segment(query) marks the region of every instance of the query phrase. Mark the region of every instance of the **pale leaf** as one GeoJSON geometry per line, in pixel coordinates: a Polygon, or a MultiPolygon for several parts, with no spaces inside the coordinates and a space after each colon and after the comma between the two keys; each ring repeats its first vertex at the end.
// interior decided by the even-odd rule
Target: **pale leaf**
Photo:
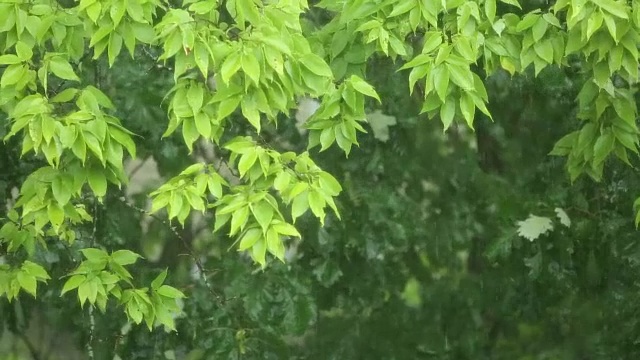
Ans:
{"type": "Polygon", "coordinates": [[[554,209],[556,213],[556,214],[559,219],[560,223],[567,227],[570,227],[571,225],[571,221],[569,217],[565,211],[561,208],[556,208],[554,209]]]}
{"type": "Polygon", "coordinates": [[[551,230],[553,230],[553,225],[551,219],[545,217],[541,217],[533,215],[529,215],[529,216],[526,220],[518,222],[518,227],[517,231],[518,235],[523,237],[531,241],[535,240],[542,235],[551,230]]]}

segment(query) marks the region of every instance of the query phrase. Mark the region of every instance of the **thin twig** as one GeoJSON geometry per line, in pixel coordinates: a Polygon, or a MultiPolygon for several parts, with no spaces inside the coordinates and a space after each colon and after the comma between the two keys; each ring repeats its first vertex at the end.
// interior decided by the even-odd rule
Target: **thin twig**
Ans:
{"type": "MultiPolygon", "coordinates": [[[[88,308],[88,312],[90,324],[89,335],[89,339],[87,343],[87,349],[88,355],[91,360],[95,359],[94,354],[93,344],[94,336],[95,324],[95,320],[93,312],[93,306],[89,304],[88,308]]],[[[93,198],[93,225],[92,234],[90,239],[90,247],[95,246],[96,240],[97,228],[98,206],[97,199],[93,198]]]]}
{"type": "Polygon", "coordinates": [[[169,223],[164,219],[160,217],[134,205],[127,202],[123,197],[119,200],[131,208],[139,212],[160,222],[169,228],[174,235],[182,242],[189,255],[192,259],[197,267],[200,274],[200,277],[205,285],[209,291],[220,305],[227,301],[221,297],[213,288],[210,283],[206,275],[206,271],[201,261],[195,254],[192,249],[184,238],[184,237],[180,235],[177,228],[169,223]]]}
{"type": "Polygon", "coordinates": [[[87,347],[88,355],[91,360],[95,359],[94,354],[94,350],[92,345],[93,341],[95,325],[95,321],[93,313],[93,307],[94,306],[90,305],[88,307],[88,311],[90,323],[89,339],[87,343],[87,347]]]}
{"type": "Polygon", "coordinates": [[[145,165],[148,159],[148,156],[147,158],[141,159],[139,163],[129,172],[128,177],[130,179],[132,179],[135,174],[145,165]]]}

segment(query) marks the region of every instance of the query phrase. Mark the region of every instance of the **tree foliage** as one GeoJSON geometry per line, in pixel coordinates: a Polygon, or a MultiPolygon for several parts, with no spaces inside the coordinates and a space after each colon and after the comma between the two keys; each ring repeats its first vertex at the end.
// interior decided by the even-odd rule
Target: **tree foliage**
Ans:
{"type": "Polygon", "coordinates": [[[611,358],[612,354],[638,354],[636,306],[621,306],[636,284],[630,275],[637,268],[630,198],[639,185],[632,172],[640,134],[636,125],[640,2],[617,0],[504,1],[338,0],[225,0],[181,1],[133,0],[29,1],[0,1],[0,92],[2,151],[0,254],[0,294],[12,333],[24,333],[23,306],[34,312],[55,308],[87,314],[64,325],[83,336],[91,356],[142,358],[157,356],[280,358],[284,357],[359,358],[371,353],[380,358],[521,358],[533,348],[538,358],[611,358]],[[127,166],[135,158],[156,160],[163,182],[132,196],[127,166]],[[624,321],[622,334],[601,334],[596,328],[624,321]],[[292,118],[305,101],[317,104],[297,124],[292,118]],[[549,328],[572,344],[560,344],[549,328]],[[128,326],[144,323],[151,333],[128,326]]]}

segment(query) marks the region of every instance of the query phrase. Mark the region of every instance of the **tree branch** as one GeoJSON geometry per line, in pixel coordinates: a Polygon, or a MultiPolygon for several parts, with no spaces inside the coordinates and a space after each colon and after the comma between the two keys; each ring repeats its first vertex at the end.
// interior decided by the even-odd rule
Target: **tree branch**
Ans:
{"type": "Polygon", "coordinates": [[[16,334],[22,341],[26,346],[28,349],[33,360],[41,360],[40,354],[33,344],[31,343],[29,339],[24,333],[20,332],[16,334]]]}

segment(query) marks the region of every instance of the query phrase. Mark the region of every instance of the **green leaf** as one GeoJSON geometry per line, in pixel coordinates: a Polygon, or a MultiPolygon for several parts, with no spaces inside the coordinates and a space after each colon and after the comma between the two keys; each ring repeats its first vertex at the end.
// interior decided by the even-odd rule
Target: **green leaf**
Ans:
{"type": "Polygon", "coordinates": [[[272,206],[266,201],[261,201],[256,204],[251,204],[251,211],[254,217],[265,233],[270,225],[274,215],[274,210],[272,206]]]}
{"type": "Polygon", "coordinates": [[[494,22],[496,14],[496,0],[485,0],[485,16],[486,14],[488,20],[492,23],[494,22]]]}
{"type": "Polygon", "coordinates": [[[549,23],[542,17],[538,17],[536,23],[533,25],[532,30],[533,39],[536,43],[537,42],[542,39],[546,32],[549,25],[549,23]]]}
{"type": "Polygon", "coordinates": [[[36,297],[37,285],[36,278],[33,276],[25,272],[21,271],[17,273],[17,279],[20,286],[27,292],[33,296],[36,297]]]}
{"type": "Polygon", "coordinates": [[[422,56],[426,56],[434,50],[439,48],[443,41],[442,33],[437,31],[433,31],[425,33],[424,38],[422,53],[415,58],[422,56]]]}
{"type": "Polygon", "coordinates": [[[53,202],[48,204],[47,210],[47,214],[52,225],[55,230],[57,231],[62,224],[64,220],[65,214],[62,208],[56,203],[53,203],[53,202]]]}
{"type": "Polygon", "coordinates": [[[164,192],[166,193],[161,193],[157,196],[153,198],[151,210],[150,209],[151,214],[152,214],[165,207],[168,205],[171,199],[171,194],[168,192],[164,192]]]}
{"type": "Polygon", "coordinates": [[[114,27],[117,27],[122,19],[127,9],[128,8],[124,5],[129,1],[119,1],[117,0],[112,2],[109,11],[110,16],[113,21],[114,27]]]}
{"type": "Polygon", "coordinates": [[[475,113],[475,106],[474,101],[468,92],[463,92],[460,98],[460,109],[464,118],[466,121],[468,126],[473,130],[473,124],[475,113]]]}
{"type": "Polygon", "coordinates": [[[439,66],[434,69],[433,68],[434,85],[435,89],[438,96],[442,102],[445,102],[449,85],[449,72],[447,68],[443,66],[439,66]]]}
{"type": "Polygon", "coordinates": [[[49,64],[49,68],[53,74],[62,79],[76,81],[80,81],[69,62],[65,59],[59,56],[55,56],[50,59],[49,64]]]}
{"type": "Polygon", "coordinates": [[[198,113],[202,107],[204,100],[204,91],[203,87],[198,84],[192,84],[187,91],[186,98],[187,96],[187,101],[192,110],[194,114],[198,113]]]}
{"type": "Polygon", "coordinates": [[[469,68],[464,68],[458,65],[447,63],[446,66],[449,72],[451,80],[457,85],[466,91],[472,91],[474,88],[474,82],[473,75],[469,68]]]}
{"type": "Polygon", "coordinates": [[[135,33],[131,27],[132,26],[128,23],[124,23],[127,24],[122,26],[126,29],[121,31],[121,35],[123,36],[123,40],[126,48],[131,56],[132,60],[135,56],[136,39],[135,34],[135,33]]]}
{"type": "Polygon", "coordinates": [[[212,129],[211,122],[207,114],[203,113],[204,112],[200,112],[195,114],[194,118],[195,126],[199,134],[208,140],[211,136],[212,129]]]}
{"type": "Polygon", "coordinates": [[[239,136],[234,138],[224,145],[222,147],[235,153],[242,154],[247,154],[255,151],[256,145],[253,140],[249,137],[241,137],[239,136]]]}
{"type": "Polygon", "coordinates": [[[593,3],[600,7],[611,14],[619,18],[624,19],[628,19],[627,6],[624,4],[627,2],[622,2],[611,0],[593,0],[593,3]]]}
{"type": "Polygon", "coordinates": [[[195,45],[194,52],[194,57],[196,64],[198,68],[202,74],[206,79],[209,75],[209,65],[210,57],[207,45],[202,43],[203,42],[199,42],[195,45]]]}
{"type": "Polygon", "coordinates": [[[220,71],[221,77],[225,84],[229,84],[231,78],[241,67],[241,56],[239,52],[232,52],[225,60],[223,63],[220,71]]]}
{"type": "Polygon", "coordinates": [[[142,6],[141,7],[141,2],[133,1],[128,1],[126,2],[127,6],[127,13],[131,18],[137,22],[145,22],[144,10],[142,6]]]}
{"type": "Polygon", "coordinates": [[[323,151],[329,148],[333,143],[336,139],[335,135],[335,131],[331,127],[322,130],[320,135],[321,151],[323,151]]]}
{"type": "Polygon", "coordinates": [[[518,1],[516,0],[499,0],[503,3],[511,5],[516,7],[520,9],[522,9],[518,1]]]}
{"type": "Polygon", "coordinates": [[[276,177],[274,181],[274,188],[279,191],[282,192],[287,190],[291,182],[291,174],[284,170],[283,171],[279,173],[276,177]]]}
{"type": "Polygon", "coordinates": [[[106,195],[107,187],[107,181],[104,173],[96,168],[94,167],[89,170],[87,174],[88,181],[91,188],[95,195],[99,197],[103,197],[106,195]]]}
{"type": "Polygon", "coordinates": [[[635,111],[636,105],[631,101],[625,101],[621,99],[614,99],[613,104],[616,114],[628,124],[635,128],[636,124],[636,115],[635,111]]]}
{"type": "Polygon", "coordinates": [[[111,254],[111,259],[118,264],[123,266],[133,264],[137,261],[137,259],[141,257],[141,256],[129,250],[118,250],[111,254]]]}
{"type": "Polygon", "coordinates": [[[218,106],[217,120],[219,121],[222,120],[233,113],[235,111],[242,100],[242,96],[233,96],[221,101],[218,106]]]}
{"type": "Polygon", "coordinates": [[[568,155],[571,151],[573,147],[576,143],[578,139],[579,131],[575,131],[568,134],[563,137],[555,143],[553,150],[548,155],[563,156],[568,155]]]}
{"type": "Polygon", "coordinates": [[[52,118],[48,116],[42,116],[42,133],[46,143],[49,143],[52,139],[55,134],[56,130],[56,121],[52,118]]]}
{"type": "Polygon", "coordinates": [[[553,48],[552,44],[550,40],[546,40],[546,41],[539,42],[535,44],[534,45],[534,50],[539,57],[549,64],[553,63],[553,48]]]}
{"type": "Polygon", "coordinates": [[[114,64],[117,57],[121,51],[123,43],[123,38],[118,33],[112,32],[110,36],[108,48],[108,60],[110,68],[114,64]]]}
{"type": "Polygon", "coordinates": [[[91,47],[93,47],[107,37],[112,33],[113,29],[110,25],[106,25],[99,28],[92,34],[89,45],[91,47]]]}
{"type": "Polygon", "coordinates": [[[195,126],[195,119],[185,119],[182,123],[182,133],[184,141],[188,148],[190,153],[193,149],[193,144],[200,136],[196,127],[195,126]]]}
{"type": "Polygon", "coordinates": [[[262,238],[263,233],[260,229],[256,228],[251,228],[246,231],[240,240],[238,251],[244,251],[254,246],[258,240],[262,238]]]}
{"type": "Polygon", "coordinates": [[[117,263],[113,262],[112,261],[109,265],[110,268],[117,276],[126,281],[129,282],[130,279],[132,279],[132,275],[122,266],[117,263]]]}
{"type": "Polygon", "coordinates": [[[203,163],[196,163],[187,167],[187,168],[180,172],[180,175],[194,175],[200,173],[204,168],[205,164],[203,163]]]}
{"type": "MultiPolygon", "coordinates": [[[[412,69],[409,75],[409,87],[410,95],[412,95],[415,87],[416,82],[423,78],[431,71],[432,67],[428,64],[423,64],[412,68],[412,69]]],[[[435,70],[433,70],[435,75],[435,70]]]]}
{"type": "Polygon", "coordinates": [[[110,125],[109,129],[109,133],[112,139],[116,141],[126,148],[132,158],[136,158],[136,148],[135,144],[130,135],[118,128],[110,125]]]}
{"type": "Polygon", "coordinates": [[[630,133],[618,128],[617,126],[613,126],[612,129],[613,132],[617,141],[619,142],[625,147],[635,153],[638,153],[637,145],[638,141],[638,137],[635,133],[630,133]]]}
{"type": "Polygon", "coordinates": [[[351,86],[358,92],[364,95],[375,98],[378,102],[382,102],[381,101],[377,93],[373,87],[364,80],[356,75],[352,75],[349,79],[351,86]]]}
{"type": "Polygon", "coordinates": [[[250,210],[248,206],[244,206],[233,212],[231,222],[230,230],[229,235],[232,236],[236,234],[246,226],[249,216],[250,210]]]}
{"type": "Polygon", "coordinates": [[[15,46],[16,53],[19,59],[23,62],[25,62],[31,59],[33,55],[33,52],[30,46],[21,41],[18,41],[15,46]]]}
{"type": "Polygon", "coordinates": [[[292,204],[292,216],[294,223],[296,219],[306,212],[309,208],[308,193],[305,191],[294,198],[292,204]]]}
{"type": "Polygon", "coordinates": [[[78,288],[78,297],[81,304],[82,305],[85,303],[89,295],[90,287],[88,282],[82,282],[78,288]]]}
{"type": "Polygon", "coordinates": [[[223,181],[218,174],[211,174],[208,179],[207,184],[209,191],[214,197],[218,198],[218,199],[222,197],[223,193],[222,189],[223,181]]]}
{"type": "Polygon", "coordinates": [[[308,198],[309,205],[313,213],[316,217],[320,219],[321,223],[324,224],[324,218],[325,214],[324,209],[326,203],[325,200],[319,192],[315,191],[310,191],[308,198]]]}
{"type": "Polygon", "coordinates": [[[86,144],[81,134],[79,134],[76,138],[76,139],[72,146],[72,151],[76,157],[78,157],[82,162],[84,164],[86,157],[86,144]]]}
{"type": "Polygon", "coordinates": [[[389,43],[391,47],[395,53],[401,56],[406,56],[408,55],[407,50],[405,43],[401,40],[394,36],[390,36],[389,39],[389,43]]]}
{"type": "Polygon", "coordinates": [[[13,64],[15,65],[10,65],[3,71],[2,76],[0,80],[0,88],[9,86],[18,83],[23,77],[27,70],[27,68],[20,64],[13,64]]]}
{"type": "Polygon", "coordinates": [[[162,285],[155,291],[159,294],[166,297],[174,299],[182,298],[186,297],[185,296],[182,292],[175,288],[167,285],[162,285]]]}
{"type": "Polygon", "coordinates": [[[164,282],[166,278],[167,274],[167,269],[166,269],[158,275],[152,282],[151,285],[152,289],[158,289],[164,282]]]}
{"type": "Polygon", "coordinates": [[[215,9],[216,5],[216,2],[206,1],[200,1],[194,3],[189,6],[189,10],[194,12],[198,14],[206,14],[210,12],[215,9]]]}
{"type": "Polygon", "coordinates": [[[54,197],[60,206],[63,206],[67,204],[71,198],[73,186],[73,179],[69,177],[60,175],[53,179],[51,187],[54,197]]]}
{"type": "Polygon", "coordinates": [[[517,32],[522,32],[534,26],[538,21],[538,19],[541,17],[537,14],[533,13],[528,13],[528,14],[524,16],[522,20],[517,24],[516,29],[517,32]]]}
{"type": "Polygon", "coordinates": [[[284,222],[273,223],[273,229],[278,233],[282,235],[298,237],[299,239],[301,236],[297,229],[292,225],[284,222]]]}
{"type": "Polygon", "coordinates": [[[130,301],[127,305],[127,314],[134,323],[139,324],[142,322],[143,316],[142,310],[140,308],[140,304],[139,306],[138,302],[130,301]]]}
{"type": "Polygon", "coordinates": [[[0,55],[0,65],[7,65],[20,64],[22,61],[19,57],[13,54],[7,54],[3,55],[0,55]]]}
{"type": "Polygon", "coordinates": [[[257,105],[254,98],[250,98],[248,99],[246,98],[242,100],[241,106],[242,114],[248,121],[256,130],[256,132],[260,133],[261,127],[261,120],[260,113],[257,109],[257,105]]]}
{"type": "Polygon", "coordinates": [[[471,62],[475,62],[477,57],[475,48],[471,44],[468,38],[463,36],[459,36],[454,46],[457,51],[466,61],[471,62]]]}
{"type": "Polygon", "coordinates": [[[252,54],[244,54],[241,58],[241,65],[242,69],[253,82],[256,86],[259,85],[260,79],[260,66],[256,57],[252,54]]]}
{"type": "Polygon", "coordinates": [[[79,287],[80,285],[86,281],[86,276],[84,275],[75,275],[71,277],[65,282],[65,283],[61,292],[60,296],[64,295],[67,292],[79,287]]]}
{"type": "MultiPolygon", "coordinates": [[[[451,57],[452,59],[451,53],[453,46],[449,44],[445,45],[439,46],[438,51],[436,55],[434,65],[439,65],[446,61],[449,61],[451,57]]],[[[459,59],[455,59],[454,63],[457,62],[459,63],[459,59]]]]}
{"type": "Polygon", "coordinates": [[[542,15],[543,19],[549,23],[549,24],[558,28],[562,28],[562,26],[559,21],[558,19],[553,13],[549,12],[550,13],[545,13],[542,15]]]}
{"type": "Polygon", "coordinates": [[[87,260],[99,262],[104,261],[108,259],[108,254],[103,250],[95,248],[86,248],[80,250],[83,254],[87,260]]]}
{"type": "Polygon", "coordinates": [[[205,210],[205,206],[204,201],[201,196],[206,188],[206,177],[204,174],[199,176],[202,181],[198,182],[202,184],[202,192],[192,187],[187,188],[185,194],[186,194],[186,198],[189,204],[193,209],[204,212],[205,210]]]}
{"type": "Polygon", "coordinates": [[[312,53],[303,55],[300,59],[302,65],[313,73],[317,75],[332,78],[333,74],[328,64],[321,58],[319,56],[312,53]]]}
{"type": "Polygon", "coordinates": [[[449,128],[452,123],[455,115],[456,104],[455,100],[450,96],[442,105],[440,109],[440,117],[444,127],[445,132],[449,128]]]}
{"type": "Polygon", "coordinates": [[[44,281],[50,279],[50,277],[44,268],[40,265],[36,263],[26,260],[25,260],[21,268],[25,272],[30,275],[33,275],[36,279],[37,280],[44,281]]]}
{"type": "Polygon", "coordinates": [[[260,239],[260,240],[256,242],[252,248],[251,255],[255,262],[259,263],[263,268],[266,264],[266,253],[267,249],[266,240],[264,239],[260,239]]]}
{"type": "Polygon", "coordinates": [[[409,16],[409,24],[412,30],[415,32],[420,24],[422,16],[421,15],[421,11],[420,7],[415,7],[410,11],[409,16]]]}
{"type": "Polygon", "coordinates": [[[598,129],[594,123],[591,122],[584,125],[579,134],[578,141],[578,151],[582,151],[586,148],[592,145],[596,135],[598,129]]]}
{"type": "Polygon", "coordinates": [[[609,32],[614,41],[618,42],[617,30],[616,21],[613,17],[604,14],[603,18],[609,32]]]}
{"type": "Polygon", "coordinates": [[[319,182],[323,191],[333,196],[337,196],[342,190],[340,183],[330,174],[326,172],[321,172],[319,175],[319,182]]]}
{"type": "Polygon", "coordinates": [[[271,228],[267,231],[266,238],[267,248],[270,253],[280,260],[284,262],[285,250],[284,245],[279,235],[275,229],[271,228]]]}
{"type": "Polygon", "coordinates": [[[182,209],[184,201],[183,194],[180,192],[176,191],[172,192],[169,208],[169,218],[171,219],[178,216],[182,209]]]}
{"type": "MultiPolygon", "coordinates": [[[[81,96],[89,95],[93,98],[95,98],[95,101],[101,106],[105,108],[113,109],[115,108],[113,104],[105,94],[94,86],[89,85],[83,90],[83,94],[81,96]]],[[[89,98],[89,96],[86,97],[89,98]]]]}
{"type": "Polygon", "coordinates": [[[240,174],[241,177],[244,177],[245,175],[249,170],[255,163],[258,157],[258,153],[254,147],[253,151],[251,151],[246,154],[242,155],[238,164],[238,170],[240,174]]]}
{"type": "MultiPolygon", "coordinates": [[[[430,66],[426,65],[424,65],[429,63],[433,60],[432,57],[426,54],[421,54],[419,55],[418,55],[410,61],[404,64],[399,70],[403,70],[411,68],[414,68],[412,71],[412,74],[415,69],[416,68],[423,68],[430,69],[430,66]]],[[[419,78],[424,77],[427,71],[424,71],[421,76],[417,77],[419,78]]]]}
{"type": "Polygon", "coordinates": [[[72,88],[68,88],[59,93],[51,99],[51,102],[59,102],[59,103],[72,101],[78,93],[78,89],[72,88]]]}
{"type": "Polygon", "coordinates": [[[389,17],[393,17],[404,14],[410,11],[416,7],[418,6],[418,4],[416,0],[402,0],[398,3],[394,4],[394,7],[392,11],[388,16],[389,17]]]}
{"type": "Polygon", "coordinates": [[[88,6],[86,10],[87,14],[91,20],[96,24],[100,16],[102,8],[102,6],[100,2],[94,2],[92,5],[88,6]]]}
{"type": "Polygon", "coordinates": [[[602,163],[609,154],[613,151],[615,144],[615,137],[611,129],[606,129],[603,135],[600,136],[596,141],[594,147],[594,154],[593,163],[596,165],[602,163]]]}

